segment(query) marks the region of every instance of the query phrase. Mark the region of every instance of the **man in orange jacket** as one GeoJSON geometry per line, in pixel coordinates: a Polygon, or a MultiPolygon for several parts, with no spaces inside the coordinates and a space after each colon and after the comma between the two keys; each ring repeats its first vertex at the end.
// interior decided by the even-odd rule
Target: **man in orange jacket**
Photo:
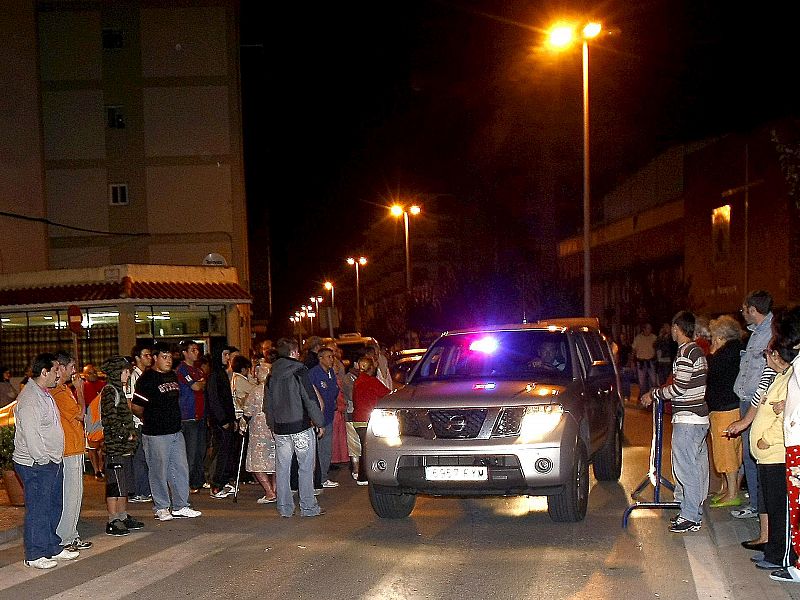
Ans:
{"type": "Polygon", "coordinates": [[[63,351],[55,354],[60,374],[59,383],[51,392],[56,404],[64,433],[64,466],[62,514],[56,531],[61,540],[61,545],[72,551],[88,549],[92,546],[91,542],[81,540],[77,530],[77,525],[81,508],[83,493],[83,467],[85,451],[84,424],[84,412],[80,400],[83,395],[83,380],[76,376],[75,361],[73,357],[63,351]],[[75,396],[70,387],[70,382],[74,385],[75,396]]]}

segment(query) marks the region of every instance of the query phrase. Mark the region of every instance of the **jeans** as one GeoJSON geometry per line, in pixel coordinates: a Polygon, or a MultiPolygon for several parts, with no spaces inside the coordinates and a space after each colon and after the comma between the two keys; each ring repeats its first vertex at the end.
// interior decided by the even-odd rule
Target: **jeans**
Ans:
{"type": "Polygon", "coordinates": [[[295,434],[283,435],[275,435],[276,451],[276,475],[277,509],[281,515],[287,517],[292,516],[295,506],[290,484],[290,474],[292,457],[296,455],[298,463],[298,478],[301,516],[314,516],[320,513],[320,508],[314,493],[313,474],[316,457],[316,437],[313,429],[310,428],[295,434]]]}
{"type": "Polygon", "coordinates": [[[188,498],[189,494],[188,469],[185,441],[181,432],[171,434],[154,436],[142,435],[144,448],[149,470],[149,481],[154,503],[154,511],[170,508],[170,492],[172,499],[171,504],[174,511],[189,506],[188,498]]]}
{"type": "Polygon", "coordinates": [[[235,473],[238,459],[236,452],[237,447],[235,437],[240,435],[231,428],[227,430],[218,425],[213,425],[212,433],[214,440],[214,444],[217,450],[214,471],[210,481],[212,489],[221,488],[230,482],[235,473]]]}
{"type": "Polygon", "coordinates": [[[620,378],[622,389],[623,398],[627,400],[631,395],[631,384],[634,378],[634,370],[629,367],[622,367],[620,370],[620,378]]]}
{"type": "MultiPolygon", "coordinates": [[[[742,445],[742,464],[747,484],[747,488],[749,493],[749,502],[754,511],[758,510],[759,485],[758,470],[757,464],[750,451],[749,427],[741,433],[742,445]]],[[[740,401],[740,415],[743,416],[747,413],[751,405],[749,401],[740,401]]]]}
{"type": "Polygon", "coordinates": [[[141,432],[142,427],[137,427],[138,442],[136,450],[134,454],[133,461],[134,493],[137,496],[142,496],[146,497],[151,495],[149,480],[149,472],[143,446],[141,432]]]}
{"type": "Polygon", "coordinates": [[[324,434],[317,442],[317,452],[320,468],[320,472],[322,481],[326,481],[328,478],[328,473],[331,462],[333,438],[333,422],[326,425],[324,429],[324,434]]]}
{"type": "Polygon", "coordinates": [[[79,537],[77,525],[81,508],[83,492],[83,480],[84,454],[63,457],[63,480],[62,511],[56,532],[64,546],[71,544],[79,537]]]}
{"type": "Polygon", "coordinates": [[[637,360],[636,365],[639,387],[639,397],[640,397],[657,385],[655,366],[655,359],[651,360],[637,360]]]}
{"type": "Polygon", "coordinates": [[[673,423],[672,444],[672,466],[675,483],[674,499],[681,504],[680,514],[683,518],[699,523],[702,519],[702,504],[708,495],[709,475],[708,448],[705,440],[708,430],[708,425],[680,423],[673,423]]]}
{"type": "Polygon", "coordinates": [[[189,473],[189,484],[191,489],[200,489],[205,481],[204,466],[204,462],[207,446],[206,424],[204,419],[198,420],[183,420],[181,426],[186,445],[186,450],[189,473]]]}
{"type": "Polygon", "coordinates": [[[56,531],[62,512],[63,474],[63,464],[50,462],[44,465],[25,466],[14,462],[15,469],[23,483],[26,509],[24,527],[25,560],[31,561],[43,557],[53,557],[62,551],[56,531]]]}

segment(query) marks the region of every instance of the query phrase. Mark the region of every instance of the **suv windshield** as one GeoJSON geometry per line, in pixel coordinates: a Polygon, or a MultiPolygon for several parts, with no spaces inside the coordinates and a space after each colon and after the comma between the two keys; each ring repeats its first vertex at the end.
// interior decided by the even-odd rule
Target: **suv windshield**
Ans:
{"type": "Polygon", "coordinates": [[[517,330],[513,331],[498,331],[449,335],[438,340],[423,359],[413,378],[414,382],[450,379],[491,377],[528,379],[532,376],[571,377],[570,355],[566,335],[560,331],[538,330],[517,330]]]}

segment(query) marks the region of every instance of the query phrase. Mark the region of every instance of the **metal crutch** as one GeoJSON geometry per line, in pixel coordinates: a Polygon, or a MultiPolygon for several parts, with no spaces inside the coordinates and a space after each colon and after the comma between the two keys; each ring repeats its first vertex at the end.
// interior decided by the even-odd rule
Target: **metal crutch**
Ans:
{"type": "Polygon", "coordinates": [[[245,445],[245,435],[247,435],[247,429],[243,433],[240,427],[239,432],[242,437],[239,460],[238,461],[236,481],[235,485],[233,502],[238,504],[238,497],[243,457],[245,445]]]}

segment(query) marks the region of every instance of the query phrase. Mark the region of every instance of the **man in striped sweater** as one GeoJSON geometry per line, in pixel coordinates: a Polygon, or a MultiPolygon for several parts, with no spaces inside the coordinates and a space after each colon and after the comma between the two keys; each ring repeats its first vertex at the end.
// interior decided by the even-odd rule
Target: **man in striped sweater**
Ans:
{"type": "Polygon", "coordinates": [[[695,317],[691,312],[681,311],[672,319],[671,334],[679,346],[673,366],[673,379],[672,383],[653,389],[642,397],[642,404],[647,407],[655,400],[660,401],[671,400],[673,415],[672,451],[671,455],[675,487],[674,497],[681,505],[680,514],[673,518],[669,530],[678,533],[700,530],[702,515],[702,505],[708,493],[709,477],[708,451],[705,439],[709,428],[709,413],[705,398],[707,363],[702,349],[693,341],[695,326],[695,317]]]}

